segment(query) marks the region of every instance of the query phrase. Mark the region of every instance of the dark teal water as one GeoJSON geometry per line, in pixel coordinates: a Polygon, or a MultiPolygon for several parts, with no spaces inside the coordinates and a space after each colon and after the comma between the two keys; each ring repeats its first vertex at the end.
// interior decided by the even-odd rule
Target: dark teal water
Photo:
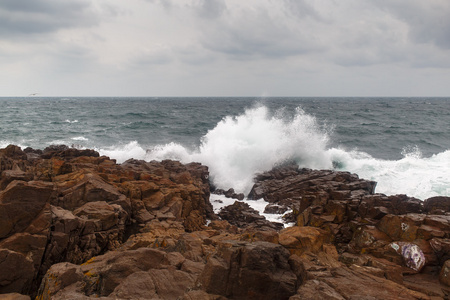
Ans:
{"type": "MultiPolygon", "coordinates": [[[[242,186],[245,191],[250,183],[242,183],[253,174],[288,159],[296,159],[302,166],[328,168],[334,165],[381,182],[397,180],[395,176],[402,177],[398,184],[422,186],[412,194],[422,197],[450,192],[446,184],[450,170],[447,159],[450,142],[450,98],[201,98],[51,98],[30,97],[26,98],[0,98],[0,147],[13,143],[23,147],[44,148],[52,144],[66,144],[81,148],[93,148],[120,161],[133,157],[147,160],[169,158],[184,160],[198,160],[210,166],[213,177],[222,182],[227,181],[227,176],[237,178],[234,184],[232,179],[223,184],[242,186]],[[437,172],[434,168],[439,169],[438,178],[432,178],[430,170],[437,172]],[[414,182],[405,183],[409,179],[414,182]]],[[[393,193],[395,186],[391,186],[385,192],[393,193]]]]}
{"type": "Polygon", "coordinates": [[[134,141],[145,147],[172,142],[176,142],[193,149],[198,146],[202,137],[225,116],[237,116],[257,104],[264,104],[273,112],[280,108],[286,108],[286,119],[299,106],[308,114],[316,117],[318,123],[335,127],[330,136],[330,146],[335,147],[339,146],[349,149],[357,148],[377,158],[398,159],[402,157],[402,152],[405,148],[418,147],[425,157],[450,149],[450,98],[289,98],[89,98],[33,98],[0,98],[0,137],[1,145],[12,143],[38,148],[42,148],[54,143],[75,144],[80,146],[101,148],[122,145],[134,141]]]}

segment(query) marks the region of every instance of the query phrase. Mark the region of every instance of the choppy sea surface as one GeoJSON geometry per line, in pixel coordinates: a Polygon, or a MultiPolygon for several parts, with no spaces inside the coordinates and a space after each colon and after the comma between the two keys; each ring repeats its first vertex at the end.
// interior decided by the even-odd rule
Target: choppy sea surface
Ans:
{"type": "Polygon", "coordinates": [[[247,193],[252,185],[254,175],[288,161],[296,161],[301,167],[344,170],[356,173],[362,178],[378,181],[376,192],[388,194],[406,194],[423,200],[430,197],[440,195],[450,196],[450,98],[217,98],[54,98],[36,97],[10,98],[2,97],[0,101],[0,148],[10,144],[41,149],[53,144],[64,144],[80,148],[91,148],[115,159],[120,163],[130,158],[149,160],[176,159],[185,162],[197,161],[209,166],[211,177],[217,187],[226,189],[233,187],[236,191],[247,193]]]}

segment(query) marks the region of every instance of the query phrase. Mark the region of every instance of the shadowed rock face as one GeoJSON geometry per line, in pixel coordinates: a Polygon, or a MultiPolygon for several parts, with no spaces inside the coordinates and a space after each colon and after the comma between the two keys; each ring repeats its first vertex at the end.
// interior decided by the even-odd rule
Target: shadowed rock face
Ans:
{"type": "Polygon", "coordinates": [[[293,211],[288,218],[295,226],[283,229],[279,224],[270,223],[244,203],[237,201],[215,216],[209,201],[208,168],[197,163],[183,164],[175,161],[149,162],[130,160],[120,165],[92,150],[77,150],[62,146],[51,147],[42,151],[11,146],[0,150],[0,294],[0,298],[36,296],[40,299],[85,299],[94,297],[102,299],[394,299],[431,299],[444,298],[449,289],[450,234],[449,197],[437,197],[422,201],[402,195],[388,196],[374,193],[375,183],[345,172],[322,171],[286,166],[258,175],[249,198],[265,198],[271,204],[267,211],[293,211]]]}

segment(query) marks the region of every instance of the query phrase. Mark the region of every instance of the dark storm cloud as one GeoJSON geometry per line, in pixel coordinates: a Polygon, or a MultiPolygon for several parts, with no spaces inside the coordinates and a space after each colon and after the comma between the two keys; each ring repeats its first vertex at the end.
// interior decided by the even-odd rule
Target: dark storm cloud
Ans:
{"type": "Polygon", "coordinates": [[[81,0],[64,1],[56,0],[11,0],[0,2],[0,37],[4,37],[13,38],[22,35],[28,35],[54,32],[63,28],[92,26],[98,23],[98,17],[92,12],[90,2],[81,0]]]}

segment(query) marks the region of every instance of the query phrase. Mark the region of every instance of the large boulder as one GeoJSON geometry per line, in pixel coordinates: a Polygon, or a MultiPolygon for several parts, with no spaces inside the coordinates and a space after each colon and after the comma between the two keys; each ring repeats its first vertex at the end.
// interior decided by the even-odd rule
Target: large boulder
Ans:
{"type": "Polygon", "coordinates": [[[31,181],[33,182],[13,181],[5,190],[0,193],[0,238],[5,238],[15,233],[25,230],[44,208],[46,203],[53,199],[54,193],[53,184],[43,182],[31,181]]]}
{"type": "Polygon", "coordinates": [[[39,299],[69,298],[74,299],[81,299],[91,297],[106,297],[110,299],[146,299],[151,298],[176,299],[182,296],[188,291],[194,288],[196,278],[203,268],[192,267],[193,262],[187,260],[178,253],[167,253],[156,249],[146,248],[141,248],[136,250],[110,252],[104,255],[95,257],[80,266],[68,263],[61,263],[53,265],[47,272],[40,287],[38,295],[39,299]]]}
{"type": "Polygon", "coordinates": [[[252,243],[232,241],[224,241],[219,248],[218,253],[209,259],[198,281],[200,285],[207,293],[221,295],[234,299],[287,299],[295,293],[298,284],[297,278],[290,268],[288,261],[289,257],[289,252],[281,246],[266,242],[258,242],[252,243]]]}
{"type": "Polygon", "coordinates": [[[313,227],[303,227],[295,226],[289,228],[283,229],[279,234],[279,243],[283,246],[290,251],[291,254],[295,254],[300,255],[306,252],[319,253],[323,248],[323,244],[331,242],[331,237],[329,233],[321,229],[313,227]]]}
{"type": "Polygon", "coordinates": [[[264,228],[268,228],[280,230],[284,227],[283,224],[267,221],[264,216],[261,216],[258,211],[252,208],[246,202],[235,201],[234,204],[222,208],[218,215],[222,220],[226,220],[231,224],[236,226],[240,228],[253,227],[264,228]]]}

